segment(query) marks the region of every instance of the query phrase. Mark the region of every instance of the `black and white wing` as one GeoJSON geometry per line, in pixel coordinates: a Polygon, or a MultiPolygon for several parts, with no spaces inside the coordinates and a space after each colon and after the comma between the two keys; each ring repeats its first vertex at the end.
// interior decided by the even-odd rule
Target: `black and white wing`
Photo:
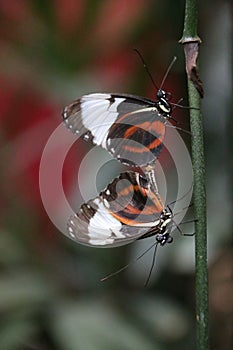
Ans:
{"type": "Polygon", "coordinates": [[[148,99],[132,95],[122,94],[94,93],[80,97],[64,108],[63,115],[63,119],[68,129],[82,138],[104,148],[117,159],[125,164],[133,166],[142,166],[147,165],[154,161],[158,156],[162,148],[165,134],[165,124],[167,119],[163,114],[159,113],[156,102],[148,99]]]}
{"type": "Polygon", "coordinates": [[[82,205],[78,213],[69,218],[67,235],[72,239],[82,244],[98,247],[114,247],[130,243],[138,239],[150,236],[157,233],[157,228],[160,223],[160,216],[163,209],[160,198],[150,197],[150,191],[147,180],[137,173],[131,172],[125,172],[115,179],[109,184],[105,190],[101,192],[99,196],[82,205]]]}

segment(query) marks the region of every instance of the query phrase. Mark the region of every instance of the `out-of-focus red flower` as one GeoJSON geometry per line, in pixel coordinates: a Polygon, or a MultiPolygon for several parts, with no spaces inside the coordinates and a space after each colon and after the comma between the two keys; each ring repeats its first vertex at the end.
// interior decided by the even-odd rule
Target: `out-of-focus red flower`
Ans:
{"type": "Polygon", "coordinates": [[[111,54],[107,55],[101,55],[96,59],[94,69],[95,73],[100,80],[104,78],[104,84],[110,86],[124,85],[136,71],[138,67],[138,62],[134,52],[128,50],[124,50],[116,51],[111,54]]]}
{"type": "MultiPolygon", "coordinates": [[[[32,88],[27,88],[15,89],[5,84],[4,93],[0,101],[1,121],[1,126],[4,142],[2,149],[3,158],[8,161],[4,165],[4,170],[6,182],[5,189],[9,196],[22,196],[29,204],[36,205],[41,204],[39,185],[39,169],[41,156],[45,145],[49,137],[61,122],[61,108],[47,99],[44,95],[32,88]]],[[[66,187],[72,186],[74,177],[74,173],[72,170],[72,162],[67,162],[63,172],[63,182],[66,187]]],[[[48,186],[50,189],[50,194],[51,200],[54,200],[54,205],[58,205],[58,195],[53,185],[53,177],[48,173],[48,186]]],[[[59,156],[59,152],[55,150],[51,160],[55,165],[59,156]]],[[[78,154],[75,160],[78,163],[78,154]]],[[[66,131],[64,126],[64,133],[66,131]]]]}
{"type": "Polygon", "coordinates": [[[0,3],[0,16],[1,16],[8,20],[12,20],[18,22],[24,19],[27,12],[27,8],[28,6],[27,2],[23,1],[14,0],[8,1],[10,0],[1,0],[0,3]]]}
{"type": "Polygon", "coordinates": [[[113,44],[119,43],[123,39],[125,35],[136,22],[142,17],[148,6],[148,1],[142,0],[130,0],[126,1],[122,0],[116,1],[112,0],[103,2],[99,13],[99,15],[96,20],[96,28],[94,32],[94,40],[97,40],[97,42],[106,43],[106,49],[110,49],[108,45],[113,44]]]}
{"type": "Polygon", "coordinates": [[[5,79],[2,79],[0,76],[0,84],[1,88],[0,99],[0,123],[1,125],[3,121],[6,116],[9,109],[9,107],[12,102],[14,94],[14,89],[13,89],[8,85],[6,83],[5,79]]]}
{"type": "Polygon", "coordinates": [[[58,24],[58,28],[59,26],[63,32],[68,34],[73,32],[77,27],[77,26],[81,20],[87,4],[88,4],[86,0],[56,0],[55,2],[54,11],[55,11],[58,24]]]}

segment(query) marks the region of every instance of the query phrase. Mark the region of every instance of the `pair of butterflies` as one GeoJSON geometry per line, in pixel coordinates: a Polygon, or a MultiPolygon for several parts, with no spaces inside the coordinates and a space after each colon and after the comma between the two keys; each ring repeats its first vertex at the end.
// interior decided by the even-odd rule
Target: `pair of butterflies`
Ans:
{"type": "MultiPolygon", "coordinates": [[[[160,88],[157,92],[155,101],[137,96],[124,94],[95,93],[82,96],[63,109],[63,120],[68,129],[82,138],[104,148],[115,158],[125,164],[130,166],[147,167],[153,164],[161,152],[165,135],[167,121],[171,118],[172,107],[169,101],[169,94],[160,88]]],[[[156,240],[156,246],[172,242],[171,229],[173,222],[173,214],[169,206],[165,206],[160,196],[150,181],[136,172],[128,171],[113,180],[99,196],[82,205],[78,213],[70,218],[68,222],[68,236],[77,242],[85,245],[97,247],[114,247],[127,244],[139,239],[149,237],[154,235],[156,240]]]]}

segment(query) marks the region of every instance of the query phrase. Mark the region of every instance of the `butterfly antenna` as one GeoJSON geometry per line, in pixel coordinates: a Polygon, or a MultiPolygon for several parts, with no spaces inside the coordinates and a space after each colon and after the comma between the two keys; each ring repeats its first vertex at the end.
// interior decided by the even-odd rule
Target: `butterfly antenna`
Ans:
{"type": "Polygon", "coordinates": [[[142,55],[138,49],[134,49],[134,50],[138,55],[142,62],[144,67],[152,82],[154,86],[158,91],[159,89],[156,84],[150,71],[149,70],[149,69],[142,55]]]}
{"type": "Polygon", "coordinates": [[[158,245],[158,242],[156,242],[154,250],[153,255],[151,266],[146,282],[144,283],[144,287],[147,287],[148,284],[153,270],[155,263],[156,254],[158,245]]]}
{"type": "Polygon", "coordinates": [[[136,258],[134,259],[129,263],[118,270],[108,275],[100,280],[102,282],[103,282],[114,276],[123,271],[133,264],[134,263],[140,259],[155,246],[157,246],[158,242],[157,241],[154,243],[140,255],[136,258]]]}
{"type": "Polygon", "coordinates": [[[168,67],[166,72],[164,76],[161,84],[159,89],[162,89],[164,83],[172,67],[177,59],[177,58],[175,55],[173,59],[171,62],[168,67]]]}

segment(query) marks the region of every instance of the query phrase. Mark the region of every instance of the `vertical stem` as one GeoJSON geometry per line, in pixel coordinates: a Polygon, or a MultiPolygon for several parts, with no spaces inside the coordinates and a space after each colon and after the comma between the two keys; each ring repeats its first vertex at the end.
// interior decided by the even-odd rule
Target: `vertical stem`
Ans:
{"type": "MultiPolygon", "coordinates": [[[[206,205],[205,182],[205,169],[204,154],[202,116],[199,110],[191,110],[190,117],[190,124],[192,136],[192,154],[194,178],[194,207],[195,219],[199,220],[195,224],[195,251],[196,273],[196,311],[197,333],[197,350],[208,350],[208,281],[207,258],[207,245],[206,222],[206,205]]],[[[188,81],[188,89],[190,105],[198,107],[200,104],[200,98],[192,82],[188,81]]]]}
{"type": "Polygon", "coordinates": [[[183,32],[183,37],[193,37],[191,38],[197,37],[197,24],[198,16],[197,5],[197,1],[195,0],[186,0],[185,5],[185,16],[183,32]]]}
{"type": "Polygon", "coordinates": [[[207,239],[206,216],[205,171],[204,149],[203,134],[203,124],[202,115],[200,109],[200,96],[203,96],[202,84],[199,78],[197,65],[196,62],[198,55],[200,40],[197,35],[197,20],[198,16],[197,9],[197,0],[186,0],[185,13],[185,17],[183,35],[180,41],[184,45],[184,49],[186,58],[186,70],[188,78],[188,88],[189,102],[190,106],[199,109],[190,109],[190,124],[192,137],[191,142],[194,179],[194,210],[196,222],[195,225],[195,252],[196,274],[196,307],[197,341],[197,350],[208,350],[209,346],[208,341],[208,280],[207,257],[207,239]]]}

